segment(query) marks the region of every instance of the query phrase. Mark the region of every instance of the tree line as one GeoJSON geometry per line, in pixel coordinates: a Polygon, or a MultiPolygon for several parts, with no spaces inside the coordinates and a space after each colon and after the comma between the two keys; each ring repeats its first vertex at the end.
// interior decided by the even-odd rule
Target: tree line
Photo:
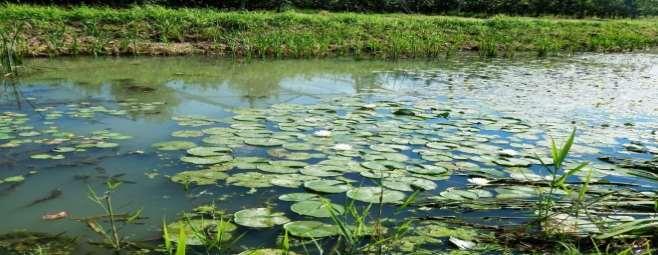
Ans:
{"type": "Polygon", "coordinates": [[[603,17],[629,17],[658,15],[658,0],[8,0],[9,3],[18,3],[48,5],[84,5],[121,7],[133,5],[152,4],[173,7],[206,7],[237,10],[241,9],[256,10],[283,10],[291,8],[324,10],[331,11],[344,11],[390,13],[458,14],[482,14],[487,15],[500,14],[536,16],[541,15],[564,15],[578,17],[596,16],[603,17]]]}

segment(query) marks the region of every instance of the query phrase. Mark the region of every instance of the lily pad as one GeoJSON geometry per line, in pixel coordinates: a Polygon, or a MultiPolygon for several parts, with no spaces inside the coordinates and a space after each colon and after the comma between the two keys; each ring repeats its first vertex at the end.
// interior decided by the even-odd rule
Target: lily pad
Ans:
{"type": "Polygon", "coordinates": [[[251,209],[247,209],[239,211],[234,214],[234,219],[235,223],[243,226],[257,228],[265,228],[274,226],[284,224],[291,221],[284,214],[280,212],[273,212],[268,208],[255,208],[251,209]]]}
{"type": "Polygon", "coordinates": [[[16,176],[7,177],[1,180],[3,181],[1,182],[6,183],[19,183],[24,181],[25,179],[25,177],[21,175],[18,175],[16,176]]]}
{"type": "Polygon", "coordinates": [[[344,212],[344,207],[330,202],[325,202],[317,200],[308,200],[302,201],[296,203],[291,206],[292,211],[301,215],[316,217],[332,217],[332,210],[334,215],[342,215],[344,212]]]}
{"type": "Polygon", "coordinates": [[[161,142],[153,144],[152,147],[153,147],[158,150],[167,151],[182,150],[186,150],[197,146],[193,142],[185,141],[167,141],[165,142],[161,142]]]}
{"type": "Polygon", "coordinates": [[[218,171],[211,169],[206,170],[186,171],[178,173],[171,177],[171,181],[183,184],[210,185],[216,184],[218,180],[222,180],[227,178],[228,176],[225,172],[218,171]]]}
{"type": "Polygon", "coordinates": [[[308,181],[304,183],[304,187],[318,192],[331,193],[341,193],[346,191],[350,189],[350,186],[341,181],[333,180],[311,180],[313,181],[308,181]]]}
{"type": "Polygon", "coordinates": [[[319,179],[318,177],[302,175],[298,174],[281,174],[283,175],[278,175],[277,178],[270,179],[270,183],[277,186],[291,188],[299,188],[306,181],[312,180],[319,179]]]}
{"type": "Polygon", "coordinates": [[[95,144],[96,149],[97,148],[114,148],[119,146],[120,145],[116,143],[106,142],[99,142],[95,144]]]}
{"type": "Polygon", "coordinates": [[[233,157],[230,155],[220,155],[222,156],[201,157],[189,156],[185,156],[181,157],[181,161],[189,163],[201,165],[205,165],[216,164],[226,162],[233,160],[233,157]]]}
{"type": "Polygon", "coordinates": [[[364,202],[371,203],[379,203],[380,201],[383,203],[391,203],[400,201],[405,198],[405,194],[399,191],[384,189],[377,187],[361,187],[352,189],[347,192],[347,196],[352,199],[364,202]]]}
{"type": "Polygon", "coordinates": [[[332,225],[317,221],[295,221],[284,224],[284,229],[288,231],[292,235],[300,237],[309,238],[318,238],[332,236],[339,234],[339,229],[334,225],[332,225]]]}
{"type": "Polygon", "coordinates": [[[249,138],[251,139],[246,139],[245,138],[244,143],[248,145],[257,146],[268,147],[284,145],[285,141],[278,139],[271,138],[267,139],[259,138],[249,138]]]}
{"type": "Polygon", "coordinates": [[[226,179],[226,182],[231,185],[246,187],[252,188],[256,188],[271,187],[270,179],[275,178],[271,175],[262,174],[257,172],[245,172],[243,173],[238,173],[231,176],[226,179]]]}
{"type": "Polygon", "coordinates": [[[415,188],[425,190],[433,190],[437,188],[437,184],[433,181],[416,177],[404,176],[402,177],[390,178],[382,180],[382,185],[390,189],[402,191],[414,191],[415,188]]]}
{"type": "Polygon", "coordinates": [[[311,193],[290,193],[288,194],[280,195],[277,199],[284,201],[292,201],[297,202],[302,201],[319,199],[320,197],[319,195],[311,193]]]}
{"type": "Polygon", "coordinates": [[[187,150],[187,153],[193,156],[204,157],[225,155],[226,153],[230,153],[233,151],[229,148],[225,147],[195,147],[187,150]]]}

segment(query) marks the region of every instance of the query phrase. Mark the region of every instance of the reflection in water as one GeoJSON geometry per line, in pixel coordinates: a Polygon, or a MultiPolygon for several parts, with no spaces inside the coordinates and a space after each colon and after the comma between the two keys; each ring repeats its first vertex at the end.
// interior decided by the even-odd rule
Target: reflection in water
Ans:
{"type": "Polygon", "coordinates": [[[374,71],[418,68],[431,63],[336,60],[288,60],[236,62],[230,60],[195,57],[177,57],[173,58],[104,58],[40,59],[32,60],[30,65],[45,67],[23,79],[23,83],[32,84],[48,84],[60,88],[66,87],[79,96],[82,101],[100,97],[117,102],[123,102],[137,99],[142,102],[165,102],[159,107],[159,113],[147,117],[166,119],[171,117],[173,109],[186,100],[192,100],[225,108],[244,107],[261,107],[276,102],[295,102],[317,99],[324,96],[350,94],[390,86],[389,89],[396,89],[395,81],[405,79],[401,74],[392,74],[372,75],[374,71]]]}

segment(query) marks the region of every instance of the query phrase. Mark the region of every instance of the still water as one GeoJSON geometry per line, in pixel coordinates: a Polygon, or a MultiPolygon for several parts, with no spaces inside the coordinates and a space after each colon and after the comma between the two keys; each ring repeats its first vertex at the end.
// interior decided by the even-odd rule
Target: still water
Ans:
{"type": "MultiPolygon", "coordinates": [[[[548,160],[550,137],[562,142],[575,126],[578,131],[568,166],[590,161],[590,179],[598,183],[613,182],[635,192],[656,190],[658,183],[647,173],[598,159],[605,156],[620,159],[651,160],[658,152],[658,55],[647,53],[627,54],[588,54],[562,58],[486,60],[468,56],[433,61],[317,60],[277,60],[240,62],[206,57],[75,58],[33,59],[26,63],[34,70],[20,80],[4,82],[0,95],[0,179],[23,175],[24,181],[0,183],[0,232],[23,230],[80,236],[80,243],[100,238],[77,219],[104,214],[101,208],[87,197],[90,189],[102,194],[109,179],[123,182],[112,197],[116,212],[131,212],[141,209],[144,218],[119,230],[127,239],[160,242],[162,221],[173,222],[197,206],[213,203],[227,214],[250,208],[268,208],[283,213],[290,221],[313,220],[331,223],[330,219],[301,215],[289,208],[294,202],[278,200],[279,195],[303,191],[322,195],[341,206],[348,200],[345,191],[361,187],[376,187],[386,180],[385,188],[406,199],[416,190],[421,191],[411,206],[399,211],[400,204],[390,203],[383,208],[386,217],[401,219],[417,217],[455,217],[466,222],[503,226],[523,224],[532,211],[525,203],[533,197],[520,196],[531,182],[546,181],[548,174],[536,157],[548,160]],[[208,165],[181,159],[192,145],[176,150],[159,150],[151,145],[169,141],[187,141],[199,146],[229,147],[228,159],[210,163],[232,164],[211,185],[181,184],[171,180],[178,172],[207,169],[208,165]],[[330,180],[346,186],[327,193],[307,181],[330,180]],[[66,219],[44,222],[42,215],[64,211],[71,215],[66,219]],[[482,199],[474,199],[455,191],[483,190],[482,199]],[[487,186],[466,179],[481,178],[493,182],[487,186]],[[30,203],[46,197],[54,191],[61,192],[56,198],[30,203]],[[303,163],[278,165],[275,161],[295,161],[303,163]],[[319,165],[332,165],[317,171],[307,170],[319,165]]],[[[245,234],[230,249],[236,253],[248,248],[277,247],[276,238],[283,231],[280,225],[259,229],[240,226],[233,235],[245,234]]],[[[569,179],[575,183],[584,180],[585,172],[569,179]]],[[[81,244],[78,251],[98,249],[81,244]]],[[[598,191],[614,188],[603,184],[598,191]]]]}

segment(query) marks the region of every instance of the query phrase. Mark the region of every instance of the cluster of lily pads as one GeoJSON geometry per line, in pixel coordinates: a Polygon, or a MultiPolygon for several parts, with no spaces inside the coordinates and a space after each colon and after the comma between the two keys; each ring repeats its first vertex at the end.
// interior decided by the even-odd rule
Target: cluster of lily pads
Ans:
{"type": "MultiPolygon", "coordinates": [[[[433,207],[448,207],[460,209],[530,208],[527,201],[548,190],[540,184],[550,181],[552,177],[540,167],[552,163],[548,154],[550,150],[543,131],[532,127],[519,119],[488,115],[467,107],[446,107],[433,99],[401,101],[389,98],[369,101],[360,96],[334,99],[325,103],[310,105],[278,104],[266,109],[238,109],[230,120],[195,116],[178,116],[173,119],[185,129],[171,133],[175,140],[156,143],[153,148],[179,157],[182,164],[191,168],[171,176],[172,181],[187,185],[228,185],[248,188],[253,192],[260,188],[278,187],[294,189],[293,193],[281,194],[280,200],[293,203],[289,209],[304,219],[295,222],[282,212],[275,212],[268,208],[252,208],[237,212],[233,215],[233,223],[247,227],[258,228],[282,225],[291,235],[304,238],[320,238],[339,234],[337,227],[326,220],[332,212],[339,215],[344,213],[344,207],[340,204],[321,202],[321,196],[344,193],[350,199],[367,203],[401,204],[414,191],[424,192],[423,200],[417,202],[421,209],[429,210],[433,207]],[[447,181],[452,176],[467,176],[469,181],[464,185],[451,186],[447,181]]],[[[627,171],[610,164],[597,162],[585,173],[577,174],[580,179],[600,180],[607,176],[630,176],[627,171]]],[[[594,147],[578,144],[573,147],[576,154],[597,151],[594,147]]],[[[615,188],[610,186],[592,187],[590,192],[599,193],[615,188]]],[[[567,161],[567,167],[575,166],[576,161],[567,161]]],[[[625,198],[637,197],[634,193],[626,193],[625,198]]],[[[566,195],[562,192],[554,191],[556,195],[566,195]]]]}
{"type": "Polygon", "coordinates": [[[44,128],[40,129],[34,126],[28,115],[24,113],[6,112],[0,114],[0,148],[15,148],[25,144],[58,145],[51,152],[32,155],[32,159],[63,159],[65,153],[84,151],[89,148],[113,148],[119,145],[112,141],[129,139],[133,137],[124,134],[102,130],[93,132],[88,136],[79,136],[73,133],[60,130],[55,121],[63,117],[82,119],[93,119],[99,114],[104,114],[112,116],[123,116],[133,113],[145,113],[157,111],[159,106],[165,102],[140,102],[134,99],[116,103],[119,109],[111,109],[101,105],[94,105],[88,102],[70,104],[60,107],[54,106],[38,107],[33,110],[43,122],[39,123],[44,128]],[[67,143],[73,143],[73,145],[59,146],[67,143]]]}
{"type": "MultiPolygon", "coordinates": [[[[79,135],[74,133],[61,130],[54,121],[56,119],[60,117],[60,113],[52,107],[36,108],[36,112],[43,114],[43,121],[39,122],[34,121],[25,113],[5,112],[0,114],[0,150],[18,149],[22,149],[29,158],[35,160],[61,160],[67,158],[67,155],[72,155],[87,151],[91,149],[109,149],[118,147],[121,140],[131,139],[132,137],[124,134],[107,130],[100,130],[92,132],[87,135],[79,135]]],[[[0,183],[13,183],[22,182],[25,178],[24,174],[0,179],[0,183]]]]}
{"type": "MultiPolygon", "coordinates": [[[[238,228],[235,224],[251,229],[262,229],[282,225],[286,232],[291,235],[302,238],[317,239],[339,235],[341,231],[337,225],[311,220],[292,221],[281,212],[276,212],[269,208],[254,208],[241,210],[233,213],[232,218],[227,218],[225,212],[218,209],[213,205],[205,205],[195,208],[189,213],[185,213],[183,218],[165,226],[168,238],[174,242],[179,242],[179,233],[184,232],[187,237],[185,244],[195,246],[204,245],[209,238],[218,238],[224,242],[228,242],[237,234],[238,228]]],[[[415,254],[435,254],[431,247],[444,246],[448,243],[460,249],[466,249],[474,251],[482,251],[501,250],[500,246],[493,241],[495,237],[493,232],[467,226],[444,223],[433,220],[423,220],[412,224],[409,232],[385,245],[387,250],[415,254]],[[484,240],[489,241],[476,247],[476,240],[484,240]]],[[[308,193],[291,193],[278,196],[281,201],[294,201],[292,210],[301,215],[321,218],[330,217],[330,212],[340,215],[344,213],[344,207],[325,201],[321,201],[319,195],[308,193]]],[[[241,254],[261,254],[265,255],[284,254],[282,249],[263,248],[245,250],[241,254]]],[[[374,228],[370,226],[360,226],[362,230],[355,232],[361,235],[374,235],[374,228]]],[[[347,228],[355,228],[356,226],[346,225],[347,228]]],[[[297,254],[291,250],[288,254],[297,254]]]]}

